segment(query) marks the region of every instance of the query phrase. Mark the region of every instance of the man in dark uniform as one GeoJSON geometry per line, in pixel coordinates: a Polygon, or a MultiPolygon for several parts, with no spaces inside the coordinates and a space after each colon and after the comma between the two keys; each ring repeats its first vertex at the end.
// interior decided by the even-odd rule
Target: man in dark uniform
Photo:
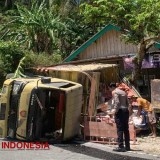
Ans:
{"type": "Polygon", "coordinates": [[[129,151],[130,149],[130,144],[129,127],[128,123],[129,119],[129,109],[128,111],[129,105],[128,98],[126,92],[118,88],[116,88],[116,83],[111,83],[109,86],[110,91],[112,91],[113,101],[113,105],[115,113],[115,120],[117,128],[118,142],[118,148],[114,149],[114,151],[121,152],[129,151]],[[123,137],[125,138],[125,146],[124,148],[123,137]]]}

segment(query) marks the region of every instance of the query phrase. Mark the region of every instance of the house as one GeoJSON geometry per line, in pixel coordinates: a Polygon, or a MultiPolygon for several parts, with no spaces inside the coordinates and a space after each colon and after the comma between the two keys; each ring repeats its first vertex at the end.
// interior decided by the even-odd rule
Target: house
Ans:
{"type": "Polygon", "coordinates": [[[64,61],[67,62],[75,60],[87,60],[104,59],[108,58],[113,57],[123,56],[131,53],[135,53],[137,52],[137,48],[135,45],[131,44],[127,44],[123,41],[122,41],[120,37],[121,35],[120,28],[116,26],[109,24],[83,44],[76,50],[67,57],[64,61]]]}
{"type": "MultiPolygon", "coordinates": [[[[118,64],[122,73],[126,75],[131,73],[133,68],[129,69],[124,65],[124,58],[129,58],[136,54],[138,50],[136,45],[131,43],[126,43],[121,37],[122,32],[121,34],[120,28],[111,24],[110,24],[106,26],[96,34],[83,44],[77,49],[73,52],[67,57],[65,58],[64,62],[67,63],[74,64],[91,63],[95,62],[100,63],[107,63],[118,64]]],[[[149,49],[147,56],[147,63],[152,63],[148,67],[144,67],[143,72],[143,81],[138,83],[139,91],[140,91],[142,95],[147,93],[148,94],[143,96],[146,97],[150,97],[150,79],[159,78],[160,78],[160,72],[156,72],[159,71],[160,63],[160,44],[158,43],[153,47],[149,49]]],[[[129,62],[129,59],[127,59],[127,62],[129,62]]]]}
{"type": "MultiPolygon", "coordinates": [[[[77,49],[70,54],[69,56],[64,59],[64,62],[68,62],[75,61],[78,63],[80,63],[83,61],[87,62],[92,61],[100,61],[112,59],[119,59],[119,57],[122,57],[130,54],[134,54],[137,53],[137,46],[131,43],[126,43],[121,37],[121,32],[119,27],[110,24],[106,26],[96,34],[83,44],[77,49]]],[[[156,44],[155,47],[150,50],[150,51],[155,52],[158,50],[156,49],[160,49],[160,44],[156,44]]]]}

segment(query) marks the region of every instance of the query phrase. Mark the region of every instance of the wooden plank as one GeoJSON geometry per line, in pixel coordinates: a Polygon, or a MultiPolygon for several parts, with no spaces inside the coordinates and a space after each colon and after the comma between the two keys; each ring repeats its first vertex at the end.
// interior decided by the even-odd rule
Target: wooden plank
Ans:
{"type": "Polygon", "coordinates": [[[91,87],[90,92],[89,103],[88,112],[89,116],[93,116],[94,114],[95,109],[95,105],[96,91],[96,74],[98,73],[94,72],[93,73],[93,74],[91,82],[91,87]]]}
{"type": "MultiPolygon", "coordinates": [[[[106,121],[97,122],[89,121],[85,121],[84,126],[84,133],[85,137],[87,136],[94,137],[98,137],[113,138],[117,138],[117,131],[116,124],[114,123],[110,124],[105,122],[106,121]]],[[[136,131],[134,126],[130,124],[129,127],[130,139],[134,141],[136,140],[136,131]]]]}

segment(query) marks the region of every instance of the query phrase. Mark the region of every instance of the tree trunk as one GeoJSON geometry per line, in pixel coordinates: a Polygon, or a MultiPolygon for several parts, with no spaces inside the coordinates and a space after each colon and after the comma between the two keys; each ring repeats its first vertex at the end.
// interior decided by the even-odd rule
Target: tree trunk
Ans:
{"type": "Polygon", "coordinates": [[[144,40],[141,40],[141,41],[138,46],[138,52],[135,59],[134,58],[133,62],[135,66],[135,68],[133,72],[133,80],[137,80],[141,79],[142,73],[141,72],[142,66],[142,62],[144,58],[144,56],[146,52],[146,44],[144,40]]]}

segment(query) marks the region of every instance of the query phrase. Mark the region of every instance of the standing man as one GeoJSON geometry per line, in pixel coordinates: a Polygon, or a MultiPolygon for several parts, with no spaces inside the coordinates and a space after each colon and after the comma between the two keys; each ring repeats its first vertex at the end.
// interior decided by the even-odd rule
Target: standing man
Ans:
{"type": "Polygon", "coordinates": [[[115,120],[117,128],[118,142],[118,148],[113,149],[113,151],[122,152],[129,151],[130,149],[130,144],[129,127],[128,123],[129,119],[129,109],[128,111],[129,105],[128,98],[126,92],[118,88],[116,88],[116,83],[110,83],[109,88],[111,92],[112,90],[113,101],[113,105],[115,112],[115,120]],[[123,139],[124,141],[123,136],[125,139],[125,148],[124,146],[123,139]]]}
{"type": "Polygon", "coordinates": [[[149,136],[153,137],[154,139],[156,136],[156,119],[154,111],[152,106],[150,102],[143,98],[135,96],[132,96],[131,99],[132,102],[137,102],[138,107],[138,111],[137,116],[140,116],[141,111],[144,110],[146,112],[147,112],[149,126],[151,130],[151,134],[149,136]]]}

